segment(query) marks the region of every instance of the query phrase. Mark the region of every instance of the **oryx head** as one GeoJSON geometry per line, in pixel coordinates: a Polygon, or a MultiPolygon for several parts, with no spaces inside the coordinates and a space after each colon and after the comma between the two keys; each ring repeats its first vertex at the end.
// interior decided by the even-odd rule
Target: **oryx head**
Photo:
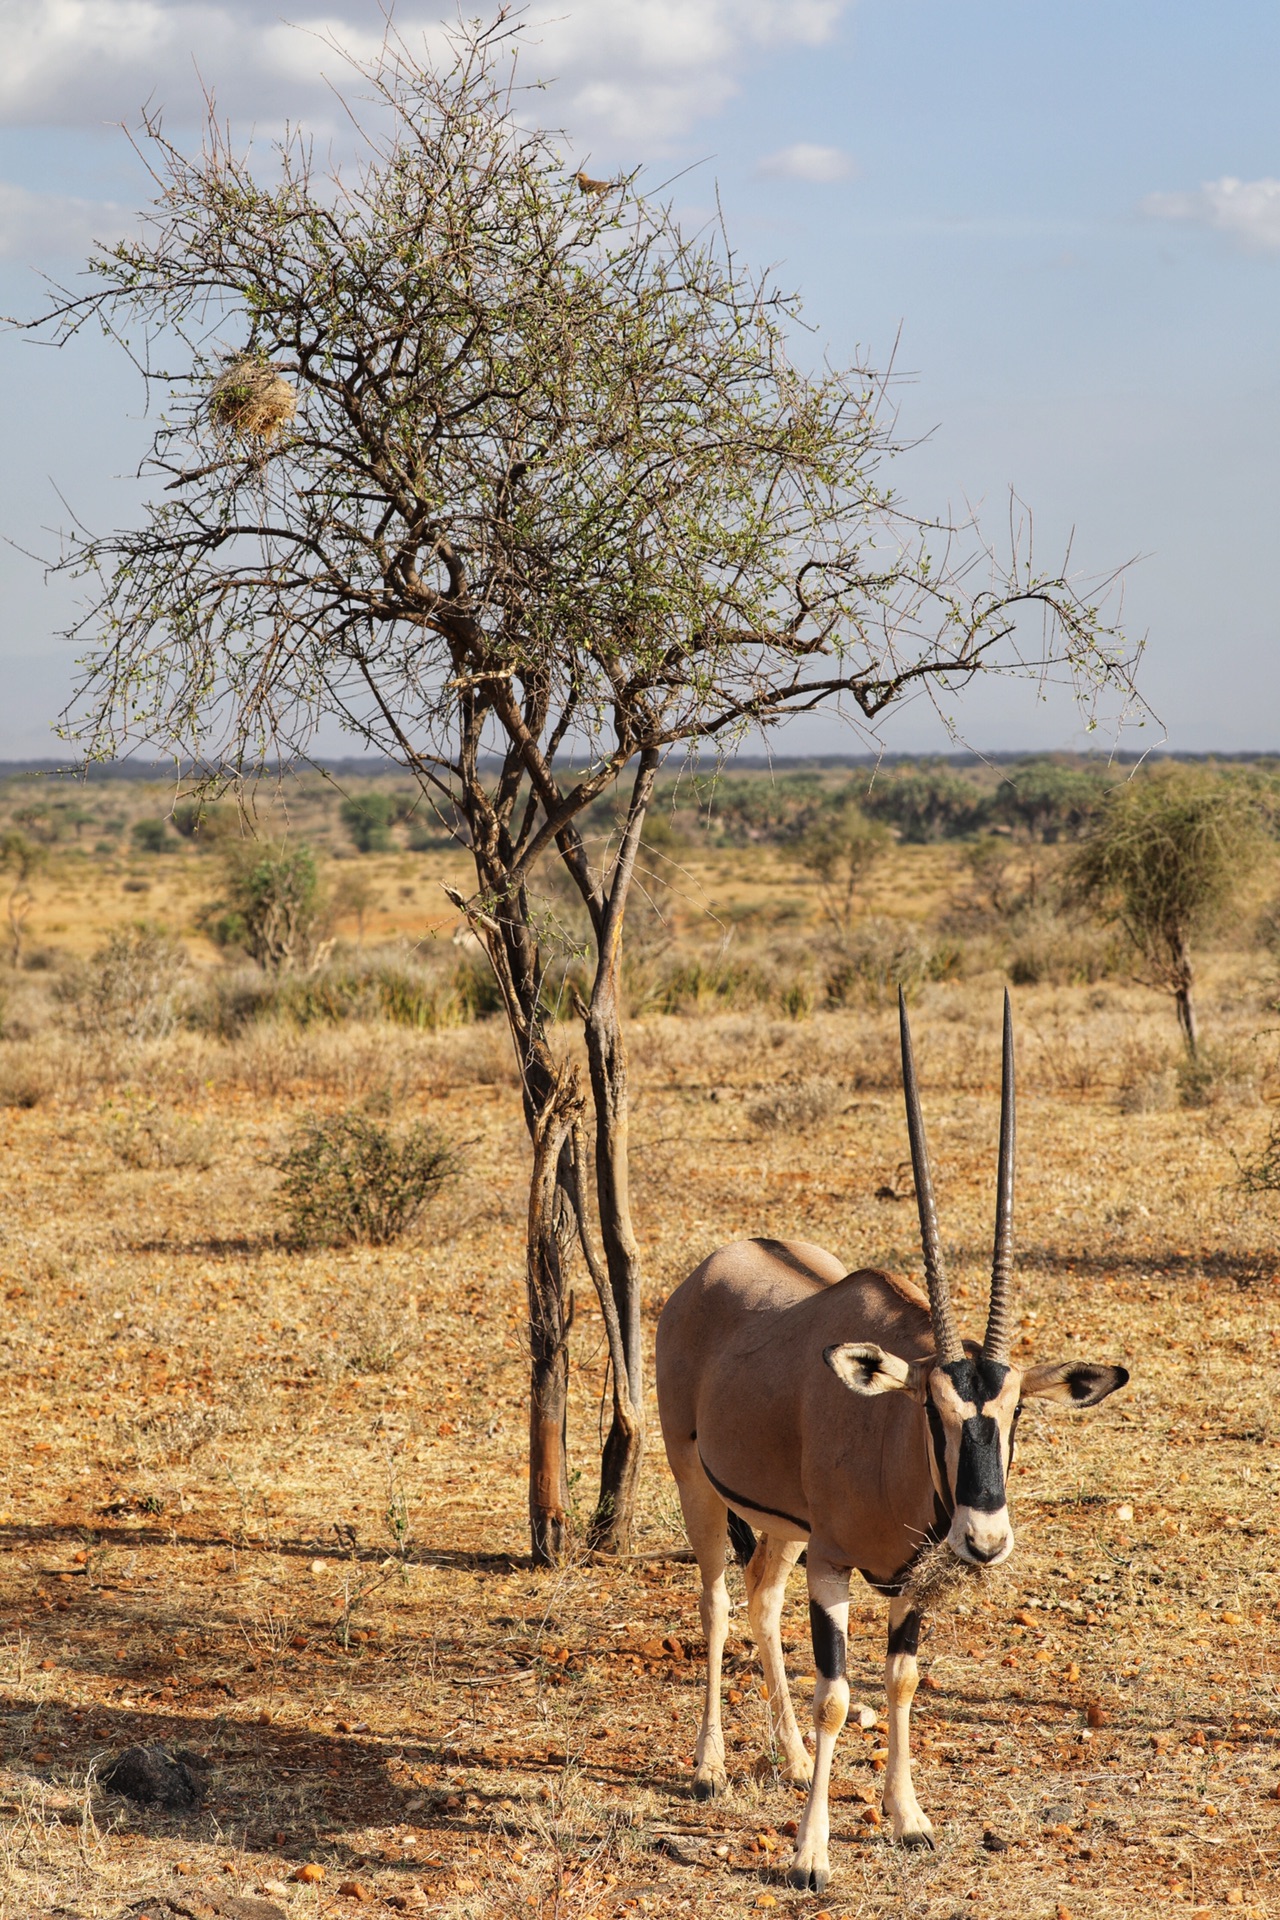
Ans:
{"type": "Polygon", "coordinates": [[[1012,1021],[1008,991],[1004,998],[1002,1097],[995,1234],[988,1321],[981,1347],[960,1337],[946,1280],[904,996],[899,995],[904,1092],[935,1348],[934,1359],[911,1363],[872,1344],[848,1343],[827,1348],[823,1358],[851,1391],[868,1396],[893,1390],[909,1392],[922,1403],[927,1419],[929,1465],[935,1489],[951,1520],[945,1541],[958,1558],[971,1564],[994,1565],[1008,1558],[1015,1544],[1005,1494],[1019,1411],[1024,1399],[1038,1395],[1089,1408],[1128,1382],[1124,1367],[1062,1361],[1021,1370],[1010,1363],[1012,1224],[1016,1121],[1012,1021]]]}

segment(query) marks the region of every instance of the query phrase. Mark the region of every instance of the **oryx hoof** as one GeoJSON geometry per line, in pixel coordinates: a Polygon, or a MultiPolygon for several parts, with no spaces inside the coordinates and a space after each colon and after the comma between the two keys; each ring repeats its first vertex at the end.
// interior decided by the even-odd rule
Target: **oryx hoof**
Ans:
{"type": "Polygon", "coordinates": [[[722,1770],[703,1768],[695,1773],[692,1784],[693,1796],[700,1801],[710,1800],[724,1793],[728,1786],[727,1774],[722,1770]]]}
{"type": "Polygon", "coordinates": [[[830,1882],[830,1868],[816,1863],[810,1866],[795,1864],[789,1870],[787,1875],[788,1885],[802,1891],[810,1891],[821,1894],[830,1882]]]}
{"type": "Polygon", "coordinates": [[[931,1833],[923,1831],[904,1832],[897,1840],[896,1844],[906,1849],[935,1849],[935,1842],[931,1833]]]}

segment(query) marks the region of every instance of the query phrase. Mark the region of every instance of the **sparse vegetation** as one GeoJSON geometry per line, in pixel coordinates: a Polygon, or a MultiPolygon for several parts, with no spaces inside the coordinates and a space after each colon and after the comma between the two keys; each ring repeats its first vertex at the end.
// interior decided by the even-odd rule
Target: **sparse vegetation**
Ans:
{"type": "Polygon", "coordinates": [[[301,1246],[387,1245],[408,1234],[445,1180],[458,1171],[458,1157],[433,1128],[420,1121],[398,1131],[365,1113],[350,1111],[327,1116],[309,1116],[300,1122],[286,1151],[274,1162],[280,1177],[278,1196],[291,1238],[301,1246]]]}

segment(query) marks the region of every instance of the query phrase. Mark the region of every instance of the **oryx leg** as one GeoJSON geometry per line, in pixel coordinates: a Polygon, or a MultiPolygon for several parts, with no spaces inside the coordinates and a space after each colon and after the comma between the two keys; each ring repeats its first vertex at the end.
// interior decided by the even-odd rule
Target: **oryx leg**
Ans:
{"type": "Polygon", "coordinates": [[[703,1716],[696,1747],[693,1786],[695,1797],[705,1800],[726,1789],[727,1780],[721,1713],[722,1659],[730,1612],[726,1575],[726,1554],[728,1543],[727,1507],[699,1469],[677,1482],[687,1534],[701,1575],[700,1616],[707,1649],[706,1685],[703,1716]]]}
{"type": "Polygon", "coordinates": [[[828,1801],[831,1769],[837,1737],[848,1715],[849,1693],[846,1671],[849,1571],[834,1567],[818,1557],[810,1546],[807,1571],[816,1678],[813,1706],[815,1737],[812,1785],[798,1833],[789,1879],[792,1885],[822,1893],[830,1878],[828,1847],[830,1827],[828,1801]]]}
{"type": "Polygon", "coordinates": [[[795,1784],[808,1785],[812,1776],[812,1762],[799,1731],[788,1686],[780,1637],[780,1622],[788,1575],[803,1549],[803,1541],[779,1540],[767,1535],[761,1537],[745,1570],[749,1620],[761,1663],[766,1686],[773,1739],[784,1759],[786,1775],[795,1784]]]}
{"type": "Polygon", "coordinates": [[[922,1615],[908,1601],[897,1597],[891,1601],[885,1673],[885,1683],[888,1706],[888,1752],[883,1799],[885,1813],[891,1819],[893,1840],[907,1847],[933,1847],[933,1827],[920,1808],[912,1785],[910,1757],[910,1713],[919,1678],[916,1655],[922,1615]]]}

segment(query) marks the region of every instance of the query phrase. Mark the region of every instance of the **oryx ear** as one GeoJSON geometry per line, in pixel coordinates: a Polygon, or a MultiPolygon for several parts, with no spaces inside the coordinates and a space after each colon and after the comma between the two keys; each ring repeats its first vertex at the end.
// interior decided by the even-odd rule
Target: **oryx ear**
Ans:
{"type": "Polygon", "coordinates": [[[927,1369],[915,1363],[909,1363],[871,1343],[841,1343],[824,1348],[823,1359],[839,1380],[855,1394],[871,1396],[891,1391],[920,1392],[927,1369]]]}
{"type": "Polygon", "coordinates": [[[1032,1366],[1022,1376],[1021,1398],[1042,1397],[1084,1408],[1096,1405],[1128,1382],[1130,1375],[1124,1367],[1067,1361],[1032,1366]]]}

